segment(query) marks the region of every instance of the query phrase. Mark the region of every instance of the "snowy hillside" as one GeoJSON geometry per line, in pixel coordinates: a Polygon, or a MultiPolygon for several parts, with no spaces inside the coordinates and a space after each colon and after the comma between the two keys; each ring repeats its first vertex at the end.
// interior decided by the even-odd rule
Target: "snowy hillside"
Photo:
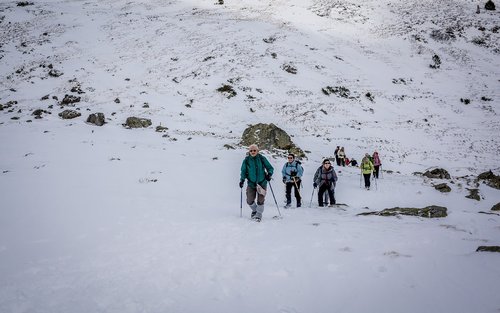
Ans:
{"type": "Polygon", "coordinates": [[[484,3],[462,0],[407,1],[342,0],[216,1],[33,0],[0,2],[0,312],[449,312],[499,312],[498,290],[500,286],[499,253],[474,252],[478,246],[500,246],[500,216],[490,208],[500,201],[500,191],[475,180],[478,174],[490,170],[500,173],[500,12],[484,10],[484,3]],[[240,217],[239,169],[247,149],[239,144],[244,129],[256,123],[273,123],[291,135],[294,143],[306,152],[302,208],[283,209],[284,189],[279,172],[286,159],[264,150],[276,172],[271,183],[283,219],[271,219],[279,213],[272,195],[268,195],[262,223],[252,223],[246,204],[240,217]],[[348,207],[318,209],[311,176],[324,157],[331,157],[336,146],[344,146],[348,157],[359,158],[377,149],[383,161],[383,176],[369,192],[361,188],[358,168],[334,166],[339,176],[336,199],[348,207]],[[448,208],[447,218],[358,216],[363,213],[395,207],[423,207],[433,204],[448,208]],[[441,166],[451,174],[451,179],[429,179],[412,173],[441,166]],[[151,127],[130,130],[121,125],[131,116],[152,120],[151,127]],[[91,113],[104,113],[106,124],[98,126],[85,122],[91,113]],[[445,182],[452,190],[442,194],[432,186],[445,182]],[[65,120],[58,115],[67,109],[80,116],[65,120]],[[467,198],[471,189],[478,189],[479,201],[467,198]]]}

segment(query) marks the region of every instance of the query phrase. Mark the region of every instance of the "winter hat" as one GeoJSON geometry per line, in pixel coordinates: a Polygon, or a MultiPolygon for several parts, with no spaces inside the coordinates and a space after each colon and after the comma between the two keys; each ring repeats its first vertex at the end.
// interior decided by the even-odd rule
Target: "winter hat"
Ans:
{"type": "Polygon", "coordinates": [[[323,165],[328,162],[330,162],[330,160],[328,159],[324,159],[322,162],[323,165]]]}

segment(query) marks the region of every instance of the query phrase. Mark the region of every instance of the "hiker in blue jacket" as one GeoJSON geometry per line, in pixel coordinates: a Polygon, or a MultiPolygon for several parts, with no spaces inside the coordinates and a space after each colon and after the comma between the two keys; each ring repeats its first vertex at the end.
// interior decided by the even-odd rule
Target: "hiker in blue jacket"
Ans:
{"type": "Polygon", "coordinates": [[[291,191],[293,187],[294,193],[296,200],[296,208],[301,207],[301,197],[300,190],[301,180],[303,173],[303,168],[300,161],[295,159],[295,155],[292,153],[288,153],[287,161],[284,165],[282,169],[283,182],[286,186],[286,204],[285,208],[289,208],[291,205],[291,191]]]}

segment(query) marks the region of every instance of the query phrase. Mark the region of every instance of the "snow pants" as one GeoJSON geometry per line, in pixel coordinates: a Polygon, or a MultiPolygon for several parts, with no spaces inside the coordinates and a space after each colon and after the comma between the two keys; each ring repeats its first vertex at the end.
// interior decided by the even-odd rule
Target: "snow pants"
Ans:
{"type": "Polygon", "coordinates": [[[318,192],[318,203],[320,207],[324,205],[323,198],[325,191],[327,191],[330,200],[330,204],[335,204],[334,189],[327,185],[327,184],[323,184],[319,187],[318,192]]]}
{"type": "Polygon", "coordinates": [[[252,210],[252,212],[256,212],[256,217],[262,218],[262,214],[264,210],[264,206],[265,196],[262,195],[257,193],[257,189],[251,187],[247,185],[246,194],[247,199],[247,203],[250,207],[252,210]],[[256,202],[254,201],[257,200],[256,202]]]}
{"type": "Polygon", "coordinates": [[[370,179],[371,173],[367,173],[369,174],[363,174],[365,183],[365,188],[369,188],[370,186],[370,179]]]}

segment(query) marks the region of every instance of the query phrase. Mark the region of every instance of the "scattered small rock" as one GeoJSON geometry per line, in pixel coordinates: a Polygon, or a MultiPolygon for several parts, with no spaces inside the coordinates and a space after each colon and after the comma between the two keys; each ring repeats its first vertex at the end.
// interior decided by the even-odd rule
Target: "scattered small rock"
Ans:
{"type": "Polygon", "coordinates": [[[224,148],[226,148],[228,150],[234,150],[235,149],[232,145],[226,144],[225,143],[224,148]]]}
{"type": "Polygon", "coordinates": [[[432,58],[432,60],[434,63],[429,65],[429,67],[435,69],[439,69],[441,64],[441,61],[439,56],[435,54],[432,58]]]}
{"type": "Polygon", "coordinates": [[[473,189],[467,188],[465,189],[469,190],[470,194],[464,197],[471,199],[479,201],[481,200],[481,198],[479,194],[479,189],[473,189]]]}
{"type": "Polygon", "coordinates": [[[432,205],[422,208],[400,208],[398,207],[386,209],[376,212],[369,212],[357,214],[363,216],[367,215],[390,216],[405,215],[422,217],[427,218],[439,218],[447,216],[447,208],[439,206],[432,205]]]}
{"type": "Polygon", "coordinates": [[[297,74],[297,69],[294,65],[290,63],[285,63],[287,64],[283,64],[281,68],[285,71],[291,74],[297,74]]]}
{"type": "Polygon", "coordinates": [[[491,0],[490,0],[486,2],[485,7],[486,10],[496,10],[496,8],[494,2],[491,0]]]}
{"type": "Polygon", "coordinates": [[[340,97],[345,98],[349,98],[350,96],[350,90],[347,88],[343,86],[338,86],[334,87],[328,86],[324,88],[322,88],[322,92],[326,95],[329,95],[334,94],[340,97]]]}
{"type": "Polygon", "coordinates": [[[73,110],[64,110],[63,112],[59,113],[59,116],[63,119],[72,119],[81,116],[81,113],[77,111],[73,110]]]}
{"type": "Polygon", "coordinates": [[[31,5],[35,5],[34,4],[33,2],[25,1],[19,1],[21,2],[17,2],[17,6],[21,6],[22,7],[31,5]]]}
{"type": "Polygon", "coordinates": [[[169,129],[166,127],[164,127],[160,125],[161,126],[157,126],[156,128],[156,132],[165,132],[169,129]]]}
{"type": "Polygon", "coordinates": [[[476,252],[500,252],[500,246],[479,246],[476,250],[476,252]]]}
{"type": "Polygon", "coordinates": [[[124,127],[129,128],[146,128],[152,125],[152,123],[150,119],[134,117],[129,117],[123,125],[124,127]]]}
{"type": "Polygon", "coordinates": [[[460,101],[461,102],[467,105],[470,104],[471,100],[470,102],[470,99],[465,98],[461,98],[460,101]]]}
{"type": "Polygon", "coordinates": [[[55,69],[51,69],[48,74],[49,76],[54,77],[59,77],[63,75],[65,73],[62,73],[62,72],[55,69]]]}
{"type": "Polygon", "coordinates": [[[49,94],[48,94],[44,96],[40,99],[41,101],[48,100],[50,96],[49,94]]]}
{"type": "Polygon", "coordinates": [[[41,109],[37,109],[33,111],[32,115],[35,116],[35,119],[40,119],[42,118],[42,114],[52,114],[50,113],[52,112],[41,109]]]}
{"type": "Polygon", "coordinates": [[[63,99],[60,103],[61,106],[66,106],[64,105],[70,106],[74,106],[74,104],[79,102],[81,101],[81,97],[79,97],[71,95],[66,94],[63,99]]]}
{"type": "Polygon", "coordinates": [[[500,176],[496,175],[490,170],[490,171],[482,173],[478,176],[478,180],[484,180],[486,184],[487,185],[491,187],[496,189],[500,189],[500,176]]]}
{"type": "Polygon", "coordinates": [[[237,94],[233,87],[230,85],[229,85],[226,84],[221,87],[218,88],[217,91],[223,94],[229,99],[237,95],[237,94]]]}
{"type": "Polygon", "coordinates": [[[446,183],[442,183],[440,184],[434,185],[434,188],[439,191],[443,193],[448,192],[452,191],[451,190],[451,189],[446,183]]]}
{"type": "Polygon", "coordinates": [[[86,122],[97,126],[103,126],[105,123],[105,115],[102,113],[92,113],[94,114],[90,114],[87,119],[86,122]]]}
{"type": "Polygon", "coordinates": [[[445,169],[439,168],[434,168],[436,169],[428,170],[422,174],[424,176],[429,178],[438,179],[449,179],[451,178],[449,174],[445,169]]]}
{"type": "Polygon", "coordinates": [[[121,102],[119,98],[117,98],[113,101],[118,104],[121,102]]]}

